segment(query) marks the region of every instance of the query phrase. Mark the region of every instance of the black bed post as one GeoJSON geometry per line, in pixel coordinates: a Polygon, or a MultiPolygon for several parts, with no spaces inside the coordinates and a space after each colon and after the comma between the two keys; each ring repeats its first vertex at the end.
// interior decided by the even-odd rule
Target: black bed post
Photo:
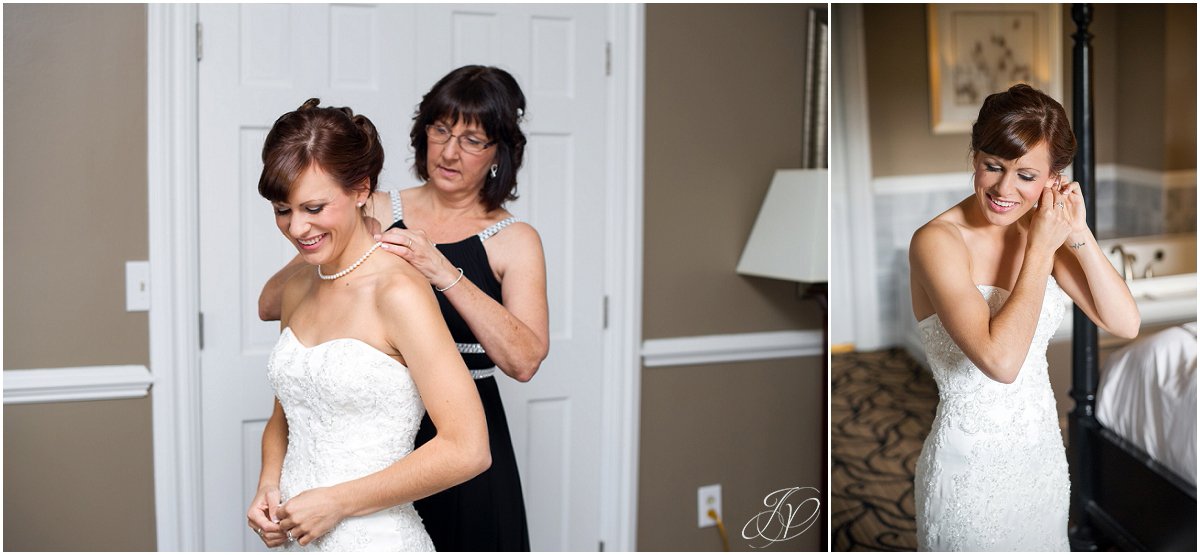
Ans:
{"type": "MultiPolygon", "coordinates": [[[[1094,496],[1095,477],[1091,462],[1092,447],[1088,429],[1094,422],[1094,405],[1098,379],[1098,341],[1097,326],[1076,306],[1073,317],[1072,360],[1072,387],[1070,393],[1076,404],[1069,417],[1069,435],[1072,457],[1071,472],[1072,482],[1071,519],[1073,523],[1070,532],[1071,548],[1076,551],[1096,551],[1098,547],[1090,517],[1086,508],[1094,496]]],[[[1073,4],[1071,11],[1072,18],[1076,25],[1073,52],[1073,120],[1078,149],[1074,163],[1074,180],[1081,184],[1086,206],[1088,226],[1095,232],[1095,202],[1096,190],[1094,148],[1094,124],[1092,100],[1093,87],[1091,40],[1093,36],[1087,31],[1094,11],[1091,4],[1073,4]]]]}

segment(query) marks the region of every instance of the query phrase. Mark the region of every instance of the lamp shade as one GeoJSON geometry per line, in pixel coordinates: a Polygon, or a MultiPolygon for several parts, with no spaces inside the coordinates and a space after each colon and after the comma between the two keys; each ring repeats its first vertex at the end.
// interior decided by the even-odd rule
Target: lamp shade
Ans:
{"type": "Polygon", "coordinates": [[[828,230],[828,169],[784,169],[776,171],[737,267],[739,274],[779,279],[807,283],[828,282],[827,238],[828,230]]]}

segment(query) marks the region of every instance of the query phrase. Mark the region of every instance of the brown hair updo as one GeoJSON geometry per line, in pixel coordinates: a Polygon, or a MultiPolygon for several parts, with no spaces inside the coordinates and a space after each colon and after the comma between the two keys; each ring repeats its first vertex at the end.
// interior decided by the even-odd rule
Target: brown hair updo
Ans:
{"type": "Polygon", "coordinates": [[[258,186],[259,194],[273,202],[286,202],[292,187],[301,174],[313,164],[317,164],[347,191],[358,190],[366,180],[369,194],[377,189],[378,177],[383,165],[384,153],[377,130],[367,116],[355,115],[349,107],[318,107],[320,99],[310,98],[294,111],[283,114],[276,120],[265,141],[262,152],[263,167],[258,186]]]}
{"type": "Polygon", "coordinates": [[[985,100],[972,129],[971,148],[973,152],[982,152],[1010,160],[1018,159],[1041,142],[1046,143],[1050,153],[1051,171],[1058,174],[1072,162],[1076,149],[1076,141],[1066,114],[1061,104],[1049,96],[1025,84],[1017,84],[1003,92],[991,94],[985,100]]]}
{"type": "Polygon", "coordinates": [[[412,147],[415,151],[414,171],[421,180],[429,180],[427,161],[428,146],[426,126],[445,118],[451,125],[460,121],[479,124],[497,149],[494,163],[498,166],[496,176],[486,175],[480,197],[488,211],[498,209],[507,201],[515,200],[516,175],[522,164],[526,138],[519,126],[525,107],[525,98],[521,89],[510,73],[498,68],[474,65],[458,68],[439,80],[423,98],[413,119],[414,123],[410,135],[412,147]]]}

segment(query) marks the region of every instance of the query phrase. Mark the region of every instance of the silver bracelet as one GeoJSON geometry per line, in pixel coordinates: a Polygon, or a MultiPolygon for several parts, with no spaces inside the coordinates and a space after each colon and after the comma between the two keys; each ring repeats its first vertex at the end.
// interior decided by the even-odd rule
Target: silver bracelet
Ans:
{"type": "Polygon", "coordinates": [[[444,288],[437,288],[435,285],[435,289],[439,292],[444,292],[451,288],[455,285],[463,278],[464,272],[462,268],[456,268],[460,273],[458,277],[450,284],[444,288]]]}

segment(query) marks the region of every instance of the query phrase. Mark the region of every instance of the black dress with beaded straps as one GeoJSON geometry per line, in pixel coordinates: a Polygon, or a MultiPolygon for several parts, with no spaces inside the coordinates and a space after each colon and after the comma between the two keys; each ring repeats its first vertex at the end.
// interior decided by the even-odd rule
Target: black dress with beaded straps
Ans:
{"type": "MultiPolygon", "coordinates": [[[[414,503],[435,546],[438,551],[530,551],[530,545],[521,485],[505,413],[493,372],[497,370],[465,321],[444,295],[434,289],[442,314],[477,387],[487,422],[492,464],[490,468],[471,480],[414,503]]],[[[483,242],[516,220],[510,218],[497,223],[480,233],[458,242],[436,245],[452,264],[463,269],[463,276],[496,301],[501,302],[501,285],[492,272],[483,242]]],[[[427,414],[423,419],[415,443],[418,448],[436,435],[436,429],[427,414]]],[[[389,227],[405,229],[399,192],[390,192],[395,223],[389,227]]]]}

